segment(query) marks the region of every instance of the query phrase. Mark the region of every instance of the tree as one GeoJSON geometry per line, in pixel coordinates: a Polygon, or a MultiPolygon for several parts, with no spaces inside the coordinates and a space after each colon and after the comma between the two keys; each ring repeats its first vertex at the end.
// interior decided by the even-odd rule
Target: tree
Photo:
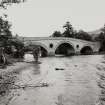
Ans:
{"type": "MultiPolygon", "coordinates": [[[[10,32],[11,25],[7,20],[3,20],[2,16],[1,18],[0,16],[0,39],[2,42],[2,44],[5,49],[6,53],[11,54],[12,48],[10,47],[15,46],[16,47],[18,51],[21,51],[18,53],[22,52],[21,48],[22,49],[24,44],[21,42],[20,44],[20,42],[15,40],[15,42],[13,39],[11,31],[10,32]]],[[[26,0],[0,0],[0,8],[4,10],[5,9],[7,9],[8,5],[10,6],[14,4],[24,3],[26,0]]],[[[4,14],[5,18],[7,17],[7,14],[4,14]]]]}
{"type": "Polygon", "coordinates": [[[101,42],[100,43],[101,47],[100,48],[100,52],[105,51],[105,34],[101,33],[96,37],[95,36],[95,41],[101,42]]]}
{"type": "Polygon", "coordinates": [[[5,53],[10,55],[13,54],[12,48],[13,46],[17,49],[18,53],[17,51],[18,55],[22,55],[21,58],[23,55],[22,51],[24,50],[21,50],[25,47],[24,46],[23,42],[19,41],[17,38],[13,37],[12,33],[10,29],[11,29],[11,24],[7,21],[9,20],[3,19],[1,16],[0,19],[0,44],[4,49],[5,53]]]}
{"type": "MultiPolygon", "coordinates": [[[[0,40],[4,43],[2,44],[6,44],[8,41],[8,39],[12,38],[12,34],[10,30],[11,26],[11,24],[7,21],[9,20],[4,20],[2,16],[0,16],[0,40]]],[[[7,9],[8,5],[17,4],[27,1],[25,0],[0,0],[0,8],[3,9],[7,9]]],[[[6,14],[4,14],[5,19],[6,19],[8,15],[6,14]]]]}
{"type": "Polygon", "coordinates": [[[12,38],[12,34],[10,30],[11,26],[11,25],[7,20],[2,18],[1,16],[0,19],[0,41],[2,42],[3,46],[6,46],[10,38],[11,39],[12,38]]]}
{"type": "MultiPolygon", "coordinates": [[[[12,34],[10,30],[11,26],[11,24],[7,21],[9,20],[4,20],[1,15],[0,20],[0,40],[4,43],[2,44],[7,44],[8,43],[9,45],[9,42],[8,42],[11,37],[12,39],[12,34]]],[[[23,3],[27,0],[0,0],[0,8],[5,9],[7,9],[8,5],[12,6],[10,5],[15,4],[23,3]]],[[[4,14],[4,16],[6,19],[8,15],[6,14],[4,14]]]]}
{"type": "Polygon", "coordinates": [[[101,30],[104,35],[105,35],[105,23],[104,26],[101,30]]]}
{"type": "Polygon", "coordinates": [[[102,31],[96,38],[95,36],[95,41],[103,42],[105,39],[105,35],[102,31]]]}
{"type": "Polygon", "coordinates": [[[64,37],[74,37],[74,33],[72,25],[71,26],[70,22],[66,22],[66,24],[62,27],[66,29],[65,30],[63,34],[64,37]]]}
{"type": "Polygon", "coordinates": [[[52,37],[62,37],[62,35],[60,31],[55,31],[52,35],[52,37]]]}
{"type": "Polygon", "coordinates": [[[0,7],[4,9],[8,9],[7,8],[8,5],[17,4],[27,1],[25,0],[1,0],[0,3],[0,7]]]}
{"type": "Polygon", "coordinates": [[[102,31],[96,38],[95,36],[95,40],[100,42],[101,47],[100,48],[100,52],[104,52],[103,51],[105,52],[105,24],[104,27],[100,30],[102,31]]]}
{"type": "Polygon", "coordinates": [[[24,47],[24,43],[15,37],[11,40],[11,47],[15,49],[15,51],[12,51],[13,57],[18,58],[23,58],[24,56],[24,49],[25,51],[24,47]]]}
{"type": "Polygon", "coordinates": [[[82,30],[81,30],[76,34],[76,38],[89,41],[92,41],[92,37],[86,32],[82,30]]]}

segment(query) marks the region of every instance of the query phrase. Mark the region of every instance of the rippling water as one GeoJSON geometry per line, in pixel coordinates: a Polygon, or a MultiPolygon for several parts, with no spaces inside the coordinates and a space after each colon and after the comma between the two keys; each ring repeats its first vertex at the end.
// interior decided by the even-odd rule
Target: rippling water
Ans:
{"type": "Polygon", "coordinates": [[[25,56],[26,65],[30,63],[29,67],[26,68],[21,70],[17,76],[17,80],[15,81],[15,85],[20,87],[18,88],[13,90],[13,94],[14,92],[15,94],[11,100],[8,105],[96,105],[96,103],[99,103],[100,89],[98,84],[97,86],[97,81],[101,80],[100,79],[99,75],[96,75],[100,73],[99,69],[99,65],[101,65],[100,67],[104,66],[104,62],[103,55],[94,55],[82,56],[62,57],[53,57],[41,58],[39,59],[41,63],[42,64],[36,64],[32,62],[34,60],[32,55],[29,55],[29,54],[25,56]]]}

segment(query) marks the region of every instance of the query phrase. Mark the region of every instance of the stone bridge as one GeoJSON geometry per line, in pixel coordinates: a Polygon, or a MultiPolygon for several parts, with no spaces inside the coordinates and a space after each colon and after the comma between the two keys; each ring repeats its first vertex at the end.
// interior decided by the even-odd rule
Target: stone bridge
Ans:
{"type": "Polygon", "coordinates": [[[100,44],[98,42],[94,42],[86,41],[78,39],[71,38],[59,37],[25,37],[21,39],[24,41],[25,46],[36,46],[36,45],[40,46],[42,51],[42,55],[46,54],[45,55],[47,56],[48,55],[52,56],[50,55],[61,54],[68,54],[66,55],[73,54],[84,54],[88,53],[87,54],[95,52],[98,52],[100,48],[100,44]]]}

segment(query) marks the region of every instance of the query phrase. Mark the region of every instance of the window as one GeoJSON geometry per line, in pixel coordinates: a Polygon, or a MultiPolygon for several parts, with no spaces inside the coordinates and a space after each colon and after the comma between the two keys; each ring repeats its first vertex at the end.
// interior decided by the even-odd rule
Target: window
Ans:
{"type": "Polygon", "coordinates": [[[79,45],[76,45],[77,48],[79,48],[79,45]]]}
{"type": "Polygon", "coordinates": [[[51,48],[53,48],[53,44],[52,43],[48,46],[51,48]]]}

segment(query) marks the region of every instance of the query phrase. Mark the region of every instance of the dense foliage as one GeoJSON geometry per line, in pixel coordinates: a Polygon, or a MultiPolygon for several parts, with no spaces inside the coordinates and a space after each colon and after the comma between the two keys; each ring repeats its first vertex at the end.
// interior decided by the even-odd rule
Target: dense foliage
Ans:
{"type": "Polygon", "coordinates": [[[0,7],[4,9],[8,9],[7,8],[8,5],[17,4],[27,1],[25,0],[1,0],[0,3],[0,7]]]}
{"type": "Polygon", "coordinates": [[[62,37],[62,33],[59,31],[55,31],[52,35],[52,37],[62,37]]]}
{"type": "Polygon", "coordinates": [[[101,33],[96,37],[95,38],[96,41],[99,41],[101,45],[100,52],[105,52],[105,24],[104,26],[101,30],[101,33]]]}
{"type": "Polygon", "coordinates": [[[92,41],[92,37],[86,32],[82,30],[81,30],[76,34],[75,38],[82,39],[83,40],[92,41]]]}
{"type": "Polygon", "coordinates": [[[72,25],[71,26],[70,22],[66,22],[66,24],[62,27],[66,30],[63,32],[63,36],[66,37],[74,37],[74,31],[72,25]]]}
{"type": "Polygon", "coordinates": [[[62,33],[59,31],[55,31],[52,35],[52,37],[63,37],[76,38],[89,41],[92,41],[92,37],[86,32],[82,30],[81,29],[78,33],[76,30],[75,31],[70,22],[66,22],[66,24],[62,27],[64,28],[64,32],[62,33]]]}
{"type": "Polygon", "coordinates": [[[1,16],[0,18],[0,47],[3,47],[6,54],[12,55],[14,57],[20,57],[24,56],[22,51],[24,47],[24,44],[15,37],[13,37],[11,30],[11,25],[7,20],[2,18],[1,16]]]}
{"type": "Polygon", "coordinates": [[[7,46],[9,43],[9,39],[13,38],[12,37],[12,34],[10,30],[11,24],[6,20],[4,20],[1,16],[0,18],[0,45],[3,46],[7,46]]]}

